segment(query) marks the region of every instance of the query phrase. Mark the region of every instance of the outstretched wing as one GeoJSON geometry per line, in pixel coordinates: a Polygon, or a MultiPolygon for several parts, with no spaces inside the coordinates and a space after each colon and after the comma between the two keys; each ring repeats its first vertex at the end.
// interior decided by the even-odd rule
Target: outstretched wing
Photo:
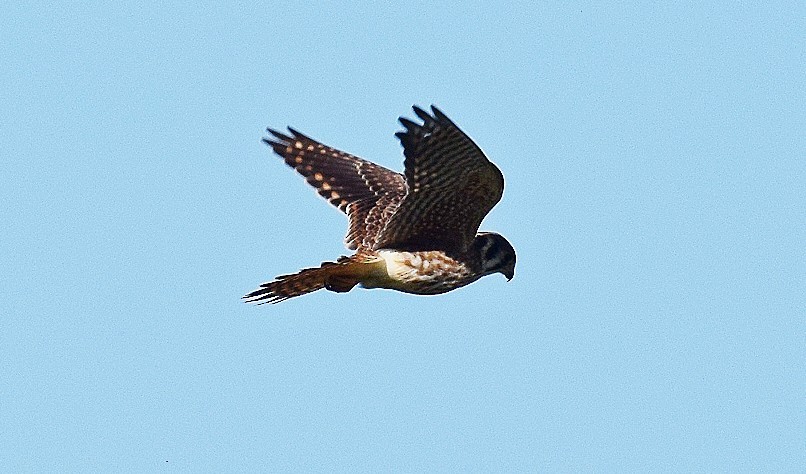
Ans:
{"type": "Polygon", "coordinates": [[[316,189],[319,194],[348,215],[349,225],[345,241],[348,248],[353,249],[371,247],[385,223],[384,216],[388,218],[402,199],[406,192],[406,184],[403,175],[345,152],[326,146],[289,127],[290,136],[272,129],[267,131],[274,136],[262,139],[290,166],[306,178],[307,182],[316,189]]]}
{"type": "Polygon", "coordinates": [[[412,109],[424,123],[420,125],[405,118],[399,118],[406,130],[396,134],[404,148],[405,175],[408,192],[389,220],[376,243],[374,248],[392,248],[408,250],[420,250],[439,249],[462,252],[471,244],[484,217],[502,197],[504,183],[503,176],[499,169],[488,160],[480,148],[445,115],[432,105],[433,116],[416,106],[412,109]]]}

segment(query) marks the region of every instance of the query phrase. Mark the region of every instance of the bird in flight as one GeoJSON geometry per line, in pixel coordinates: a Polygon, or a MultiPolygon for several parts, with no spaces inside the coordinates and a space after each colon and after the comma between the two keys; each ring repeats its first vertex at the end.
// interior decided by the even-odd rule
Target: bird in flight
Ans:
{"type": "Polygon", "coordinates": [[[404,174],[398,173],[376,164],[322,144],[289,127],[288,135],[269,128],[271,136],[263,139],[286,163],[300,173],[319,194],[348,216],[348,229],[344,244],[356,253],[292,274],[279,276],[242,297],[248,303],[275,303],[324,288],[336,292],[347,292],[357,285],[366,288],[386,288],[414,294],[439,294],[464,286],[490,274],[501,273],[509,280],[513,279],[516,260],[514,248],[502,235],[490,232],[477,232],[482,220],[502,197],[504,181],[501,171],[489,161],[480,148],[442,112],[432,105],[430,113],[416,106],[412,108],[423,124],[404,118],[399,119],[405,130],[396,133],[404,149],[404,174]]]}

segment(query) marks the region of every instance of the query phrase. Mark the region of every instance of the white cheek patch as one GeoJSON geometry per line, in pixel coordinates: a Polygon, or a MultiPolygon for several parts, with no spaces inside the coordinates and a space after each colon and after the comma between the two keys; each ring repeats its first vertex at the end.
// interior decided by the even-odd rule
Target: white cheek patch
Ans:
{"type": "Polygon", "coordinates": [[[500,266],[503,261],[500,255],[497,255],[492,259],[484,262],[483,265],[484,270],[487,271],[495,269],[500,267],[500,266]]]}

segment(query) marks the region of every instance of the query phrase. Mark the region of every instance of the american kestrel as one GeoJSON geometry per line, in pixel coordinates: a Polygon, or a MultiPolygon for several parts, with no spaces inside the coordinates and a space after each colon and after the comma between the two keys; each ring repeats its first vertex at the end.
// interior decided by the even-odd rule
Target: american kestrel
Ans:
{"type": "Polygon", "coordinates": [[[271,137],[262,139],[327,200],[347,215],[349,223],[345,244],[356,253],[292,274],[279,276],[243,297],[248,303],[274,303],[324,288],[337,292],[347,292],[357,285],[366,288],[386,288],[414,294],[440,294],[468,284],[486,275],[500,272],[509,280],[513,279],[516,260],[514,248],[504,237],[496,233],[478,231],[481,221],[502,197],[504,181],[501,171],[488,160],[480,148],[443,113],[432,105],[431,114],[415,106],[413,110],[424,123],[419,124],[402,117],[398,119],[406,130],[396,133],[404,149],[404,174],[399,173],[320,143],[289,127],[289,135],[268,128],[271,137]]]}

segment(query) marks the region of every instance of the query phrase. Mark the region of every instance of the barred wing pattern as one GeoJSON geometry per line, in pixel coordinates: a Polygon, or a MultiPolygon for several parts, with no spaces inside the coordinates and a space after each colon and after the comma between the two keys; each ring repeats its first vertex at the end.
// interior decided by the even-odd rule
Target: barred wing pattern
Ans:
{"type": "Polygon", "coordinates": [[[405,250],[424,250],[441,249],[454,252],[464,252],[472,242],[484,217],[502,197],[504,184],[503,176],[499,169],[488,160],[480,148],[445,115],[438,109],[432,106],[433,116],[416,106],[412,109],[423,122],[422,126],[405,118],[399,118],[406,130],[396,134],[404,148],[405,176],[408,192],[387,223],[375,244],[375,248],[391,248],[405,250]]]}
{"type": "Polygon", "coordinates": [[[262,139],[290,166],[306,178],[307,182],[316,189],[319,194],[347,215],[349,220],[349,225],[345,243],[350,250],[373,248],[377,238],[384,225],[403,198],[406,192],[406,185],[403,175],[345,152],[324,145],[289,127],[290,136],[272,129],[267,129],[274,137],[262,139]]]}
{"type": "Polygon", "coordinates": [[[349,225],[345,241],[347,247],[356,251],[353,255],[287,275],[282,275],[246,295],[243,299],[252,303],[274,303],[325,288],[337,292],[345,292],[358,285],[368,288],[387,288],[415,294],[438,294],[469,284],[486,275],[500,272],[509,279],[513,277],[516,257],[514,249],[503,236],[493,233],[477,233],[481,221],[502,197],[504,182],[500,170],[488,160],[479,147],[438,109],[432,106],[430,113],[416,107],[412,108],[423,123],[419,124],[405,118],[399,119],[405,130],[396,134],[403,146],[405,171],[401,174],[318,142],[290,128],[288,134],[269,129],[270,136],[263,140],[326,199],[348,216],[349,225]]]}

